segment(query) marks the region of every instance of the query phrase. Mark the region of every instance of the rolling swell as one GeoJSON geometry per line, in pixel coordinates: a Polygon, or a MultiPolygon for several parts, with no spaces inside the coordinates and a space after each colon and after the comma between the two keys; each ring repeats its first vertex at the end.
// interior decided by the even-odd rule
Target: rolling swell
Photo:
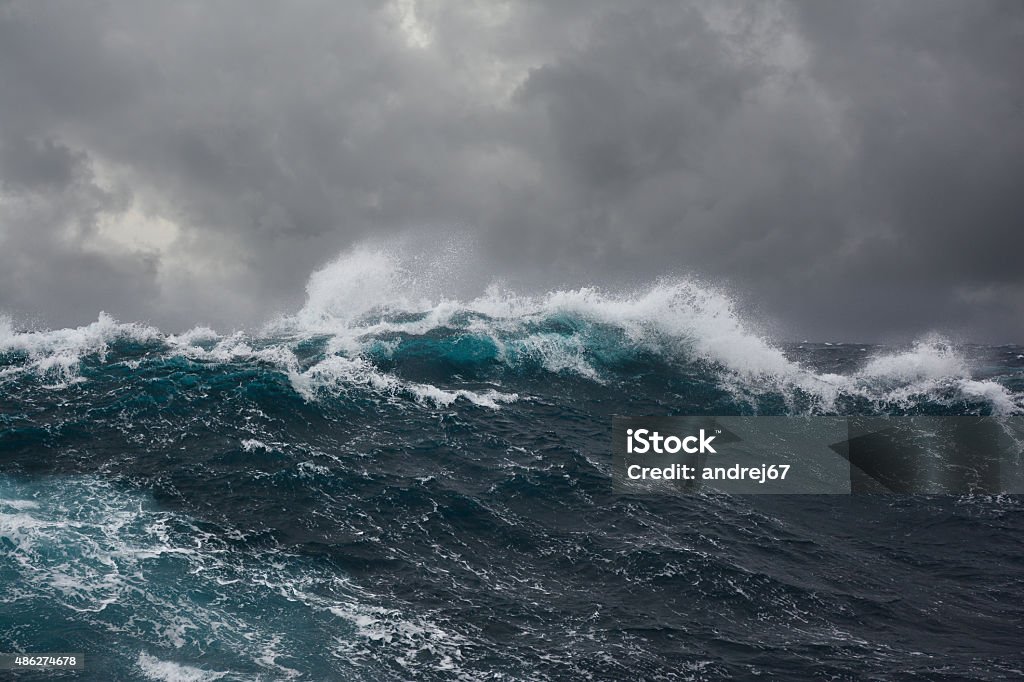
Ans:
{"type": "Polygon", "coordinates": [[[304,308],[256,333],[221,334],[202,327],[177,335],[105,316],[77,330],[28,331],[0,322],[0,575],[11,588],[0,597],[4,649],[88,650],[94,679],[343,679],[495,677],[514,679],[783,677],[1005,679],[1019,669],[1021,507],[1015,498],[861,499],[612,496],[608,426],[612,414],[1015,413],[1021,409],[1022,352],[1016,348],[958,348],[937,337],[900,349],[855,345],[775,345],[748,328],[727,296],[689,281],[664,281],[640,291],[619,294],[583,289],[527,296],[492,288],[474,298],[446,298],[396,254],[363,249],[313,275],[304,308]]]}
{"type": "Polygon", "coordinates": [[[65,387],[87,379],[90,372],[120,374],[181,361],[193,369],[228,368],[277,371],[306,400],[375,395],[445,405],[465,401],[493,408],[554,385],[617,396],[640,385],[675,396],[697,395],[685,408],[706,412],[708,398],[720,413],[874,413],[950,411],[1013,414],[1024,406],[1016,372],[978,377],[966,353],[940,337],[928,337],[903,350],[847,345],[839,370],[829,355],[841,349],[830,344],[781,347],[749,330],[726,295],[688,280],[665,280],[638,292],[615,294],[585,288],[527,297],[493,287],[471,300],[416,297],[423,287],[397,256],[386,252],[357,250],[311,276],[306,305],[295,315],[279,318],[257,334],[236,333],[224,336],[204,326],[175,336],[141,324],[123,324],[102,313],[96,323],[75,329],[15,332],[10,321],[0,320],[0,382],[37,381],[39,386],[65,387]]]}

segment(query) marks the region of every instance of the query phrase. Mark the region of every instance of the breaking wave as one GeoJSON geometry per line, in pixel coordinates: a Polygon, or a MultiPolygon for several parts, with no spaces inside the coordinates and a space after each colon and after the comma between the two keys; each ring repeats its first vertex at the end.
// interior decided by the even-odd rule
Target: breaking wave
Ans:
{"type": "Polygon", "coordinates": [[[1009,414],[1022,412],[1024,348],[960,346],[933,335],[906,347],[774,342],[748,321],[728,294],[693,280],[667,278],[628,292],[585,288],[529,293],[496,284],[467,291],[451,272],[459,257],[362,247],[311,275],[304,306],[254,332],[196,328],[176,334],[102,314],[91,325],[46,331],[0,318],[0,577],[5,651],[86,651],[89,679],[200,681],[316,679],[611,679],[791,677],[811,660],[831,661],[806,673],[852,679],[892,675],[969,677],[979,669],[1012,678],[1020,668],[1020,646],[1005,634],[1005,623],[1022,620],[1014,573],[1020,514],[1014,499],[932,500],[819,499],[815,496],[622,496],[613,491],[608,445],[614,415],[845,414],[1009,414]],[[975,548],[950,559],[952,545],[975,548]]]}
{"type": "Polygon", "coordinates": [[[443,274],[453,261],[410,257],[386,249],[362,247],[345,254],[309,277],[306,303],[297,313],[274,320],[258,333],[221,334],[202,326],[181,334],[165,334],[148,325],[118,322],[102,312],[96,322],[78,328],[47,331],[16,331],[9,319],[0,319],[0,382],[29,372],[56,388],[83,381],[82,362],[151,362],[177,356],[201,363],[257,363],[276,368],[303,399],[314,400],[363,392],[439,406],[465,401],[493,409],[531,394],[526,377],[542,380],[541,375],[573,376],[597,384],[625,387],[641,365],[667,376],[682,373],[714,383],[740,403],[756,406],[768,396],[782,400],[789,412],[838,412],[849,402],[879,410],[965,404],[1002,415],[1021,411],[1022,395],[994,378],[977,378],[966,355],[942,337],[930,336],[905,349],[863,348],[861,362],[842,371],[826,371],[802,360],[800,351],[771,342],[744,322],[733,299],[715,288],[688,279],[664,279],[638,290],[619,293],[584,287],[528,296],[493,284],[477,296],[462,299],[444,295],[443,274]],[[431,383],[403,377],[403,366],[435,363],[431,383]],[[451,386],[467,376],[477,378],[478,387],[451,386]],[[507,390],[504,385],[525,384],[524,390],[507,390]]]}
{"type": "Polygon", "coordinates": [[[10,320],[0,320],[1,381],[27,372],[44,379],[54,388],[82,382],[81,363],[125,362],[125,352],[140,356],[127,362],[149,362],[176,356],[203,363],[263,363],[284,374],[297,393],[309,401],[361,391],[441,406],[463,400],[492,409],[525,396],[502,386],[545,374],[576,377],[598,384],[623,386],[643,362],[653,372],[696,374],[731,394],[738,403],[755,405],[768,395],[782,400],[790,412],[842,412],[844,401],[907,410],[933,402],[942,405],[971,404],[1001,415],[1022,410],[1022,396],[994,378],[977,378],[966,355],[942,337],[930,336],[905,349],[862,348],[863,361],[845,371],[824,371],[800,360],[800,348],[787,349],[755,332],[739,315],[735,301],[720,290],[688,279],[664,279],[637,291],[611,292],[589,287],[526,295],[493,284],[476,297],[461,299],[444,295],[440,269],[451,264],[364,246],[342,256],[309,277],[306,304],[293,315],[276,319],[259,332],[223,335],[203,326],[175,336],[139,323],[120,323],[102,312],[96,322],[78,328],[47,331],[15,331],[10,320]],[[402,365],[432,363],[437,384],[403,377],[402,365]],[[469,375],[478,379],[479,388],[444,386],[469,375]]]}

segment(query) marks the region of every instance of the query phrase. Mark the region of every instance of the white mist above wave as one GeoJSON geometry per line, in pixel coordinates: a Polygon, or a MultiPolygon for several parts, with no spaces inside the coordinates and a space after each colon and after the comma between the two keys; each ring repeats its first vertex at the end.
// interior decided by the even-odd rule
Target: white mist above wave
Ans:
{"type": "Polygon", "coordinates": [[[788,358],[782,349],[754,331],[738,312],[734,299],[714,288],[688,279],[665,279],[635,291],[611,292],[589,287],[526,295],[493,284],[473,298],[448,296],[445,281],[458,261],[449,247],[433,255],[359,246],[312,274],[307,285],[307,301],[297,313],[273,320],[258,334],[235,333],[225,337],[203,326],[179,335],[164,335],[150,326],[119,323],[103,313],[91,326],[51,331],[17,332],[0,317],[0,352],[23,352],[27,358],[25,365],[1,370],[0,374],[29,371],[52,376],[57,383],[77,381],[77,367],[84,355],[104,356],[112,342],[125,338],[145,343],[161,339],[169,352],[198,360],[221,362],[257,361],[269,363],[287,374],[295,390],[310,400],[321,394],[337,395],[359,387],[445,406],[462,399],[493,408],[518,396],[498,391],[447,390],[428,384],[414,383],[379,370],[367,356],[369,347],[397,334],[415,337],[442,330],[487,339],[498,349],[498,360],[513,365],[528,359],[555,373],[571,373],[600,383],[607,379],[593,361],[594,347],[587,326],[614,330],[623,337],[623,352],[654,353],[672,363],[702,361],[719,368],[719,383],[740,398],[774,392],[788,398],[798,392],[813,399],[815,410],[832,411],[841,396],[861,398],[880,405],[908,406],[923,399],[981,401],[1002,415],[1024,411],[1024,398],[995,381],[976,379],[965,356],[939,336],[925,337],[906,350],[886,352],[866,359],[860,368],[847,374],[821,373],[788,358]],[[304,369],[294,349],[305,340],[327,337],[327,355],[304,369]],[[569,330],[550,331],[545,324],[564,320],[574,323],[569,330]]]}

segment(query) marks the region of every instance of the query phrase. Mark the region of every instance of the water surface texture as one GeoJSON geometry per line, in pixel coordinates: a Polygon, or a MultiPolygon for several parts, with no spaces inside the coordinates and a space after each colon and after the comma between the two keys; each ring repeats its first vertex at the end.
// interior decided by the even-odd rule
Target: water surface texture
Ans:
{"type": "Polygon", "coordinates": [[[0,651],[85,652],[88,670],[66,676],[100,680],[665,679],[1018,679],[1024,672],[1024,517],[1017,497],[614,496],[610,480],[612,415],[1019,414],[1024,406],[1024,348],[964,346],[933,336],[902,348],[840,343],[775,344],[750,329],[726,295],[688,280],[667,280],[626,294],[580,289],[525,296],[494,286],[474,298],[425,297],[407,268],[385,252],[363,249],[313,275],[304,307],[257,332],[224,334],[202,327],[177,335],[108,317],[75,329],[33,331],[6,319],[0,328],[0,651]]]}

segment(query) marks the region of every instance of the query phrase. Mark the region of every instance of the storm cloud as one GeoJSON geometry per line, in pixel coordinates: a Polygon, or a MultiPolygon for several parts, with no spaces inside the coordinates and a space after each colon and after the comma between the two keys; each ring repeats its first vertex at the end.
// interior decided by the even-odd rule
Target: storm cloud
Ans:
{"type": "Polygon", "coordinates": [[[937,329],[971,340],[1021,341],[1024,336],[1024,197],[1024,4],[926,0],[899,2],[526,2],[456,3],[403,0],[395,2],[0,2],[0,311],[51,325],[82,324],[104,309],[119,318],[149,320],[173,330],[204,322],[220,329],[255,324],[299,304],[309,272],[359,241],[427,230],[471,233],[487,270],[515,282],[618,285],[668,275],[695,275],[730,288],[788,338],[898,339],[937,329]]]}

